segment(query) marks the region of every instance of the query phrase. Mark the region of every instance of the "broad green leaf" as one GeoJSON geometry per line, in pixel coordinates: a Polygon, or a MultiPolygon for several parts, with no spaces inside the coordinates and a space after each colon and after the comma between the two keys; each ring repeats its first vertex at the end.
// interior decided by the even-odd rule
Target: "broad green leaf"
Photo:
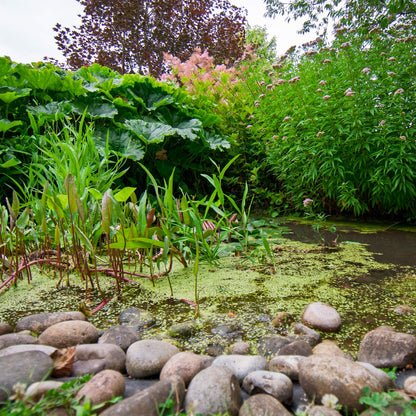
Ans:
{"type": "Polygon", "coordinates": [[[220,137],[222,136],[215,134],[210,133],[212,132],[205,131],[203,135],[204,140],[208,143],[209,147],[214,150],[219,149],[227,149],[231,146],[229,141],[223,137],[220,137]]]}
{"type": "Polygon", "coordinates": [[[96,102],[76,102],[72,104],[72,108],[71,108],[74,113],[82,115],[85,112],[86,115],[94,119],[105,118],[114,118],[114,116],[118,114],[118,110],[112,104],[96,102]]]}
{"type": "Polygon", "coordinates": [[[56,196],[59,202],[61,208],[62,207],[64,210],[68,204],[68,196],[64,194],[59,194],[56,196]]]}
{"type": "Polygon", "coordinates": [[[184,121],[178,124],[173,126],[174,129],[176,134],[183,138],[187,138],[191,140],[195,140],[197,137],[197,133],[196,135],[195,131],[200,131],[202,128],[202,123],[200,120],[196,119],[191,119],[187,121],[184,121]]]}
{"type": "Polygon", "coordinates": [[[102,200],[102,205],[101,209],[102,217],[102,228],[104,232],[108,234],[110,231],[111,218],[113,209],[113,203],[111,195],[111,190],[107,190],[104,194],[102,200]]]}
{"type": "Polygon", "coordinates": [[[24,78],[31,87],[35,89],[46,90],[59,90],[62,83],[61,77],[57,74],[55,69],[49,68],[33,68],[26,66],[20,66],[19,71],[20,75],[24,78]]]}
{"type": "Polygon", "coordinates": [[[12,206],[11,206],[13,213],[15,216],[16,219],[19,213],[20,208],[20,204],[19,199],[17,194],[13,189],[12,198],[12,206]]]}
{"type": "Polygon", "coordinates": [[[116,200],[119,202],[126,202],[132,194],[137,189],[133,187],[125,187],[114,195],[115,200],[116,200]]]}
{"type": "Polygon", "coordinates": [[[5,132],[17,126],[19,126],[23,124],[23,122],[19,120],[10,121],[6,119],[0,119],[0,132],[5,132]]]}
{"type": "Polygon", "coordinates": [[[47,195],[49,186],[49,182],[46,182],[43,189],[42,193],[41,202],[41,206],[44,208],[46,208],[47,199],[47,195]]]}
{"type": "Polygon", "coordinates": [[[65,179],[64,182],[65,187],[68,198],[68,204],[70,213],[73,214],[77,211],[77,199],[78,197],[76,189],[75,180],[74,176],[72,174],[68,174],[65,179]]]}
{"type": "Polygon", "coordinates": [[[48,208],[56,212],[57,215],[59,219],[63,219],[64,215],[63,209],[67,206],[68,200],[68,199],[67,195],[62,194],[58,194],[52,198],[50,196],[47,200],[47,204],[48,208]]]}
{"type": "Polygon", "coordinates": [[[82,81],[81,79],[75,80],[72,75],[68,75],[62,78],[62,80],[61,91],[67,91],[74,96],[80,96],[86,93],[87,91],[83,86],[82,81]]]}
{"type": "Polygon", "coordinates": [[[143,147],[140,141],[134,138],[132,132],[120,129],[110,129],[97,128],[93,133],[99,152],[104,153],[107,145],[110,150],[115,152],[122,157],[123,157],[137,161],[141,160],[144,156],[145,152],[143,147]]]}
{"type": "Polygon", "coordinates": [[[140,236],[144,236],[146,230],[147,224],[147,216],[146,212],[147,198],[147,191],[145,191],[142,196],[140,200],[138,211],[137,228],[140,235],[140,236]]]}
{"type": "Polygon", "coordinates": [[[175,134],[175,129],[168,125],[157,121],[147,121],[139,119],[133,120],[127,120],[124,124],[126,128],[133,132],[142,140],[146,143],[156,143],[163,142],[164,138],[171,135],[175,134]]]}
{"type": "Polygon", "coordinates": [[[29,208],[26,208],[16,221],[16,225],[19,229],[23,230],[27,227],[30,217],[29,208]]]}
{"type": "Polygon", "coordinates": [[[30,94],[31,90],[30,88],[18,88],[6,86],[1,86],[0,89],[0,98],[4,103],[9,104],[19,98],[24,97],[30,94]]]}
{"type": "Polygon", "coordinates": [[[103,196],[103,194],[96,189],[94,188],[89,188],[88,190],[94,198],[97,201],[101,200],[103,196]]]}
{"type": "Polygon", "coordinates": [[[164,241],[157,240],[144,237],[133,238],[133,242],[139,242],[144,244],[148,244],[150,248],[151,246],[156,247],[163,248],[165,245],[164,241]]]}
{"type": "Polygon", "coordinates": [[[60,245],[60,232],[59,227],[56,223],[55,227],[54,240],[56,246],[60,245]]]}
{"type": "Polygon", "coordinates": [[[0,168],[7,169],[15,166],[20,164],[21,162],[15,158],[13,158],[5,162],[0,164],[0,168]]]}
{"type": "Polygon", "coordinates": [[[183,195],[180,202],[182,215],[184,224],[187,226],[190,226],[191,224],[191,220],[189,214],[189,208],[187,199],[185,195],[183,195]]]}
{"type": "Polygon", "coordinates": [[[164,248],[164,242],[162,241],[150,239],[148,238],[141,237],[135,238],[124,242],[124,238],[118,239],[123,241],[119,241],[110,244],[110,247],[116,249],[123,249],[124,247],[127,249],[133,249],[138,248],[149,249],[153,247],[157,247],[164,248]]]}
{"type": "Polygon", "coordinates": [[[68,101],[57,102],[56,100],[45,105],[33,106],[28,106],[27,108],[30,113],[35,114],[41,116],[45,119],[50,120],[55,120],[53,121],[59,120],[63,118],[71,112],[71,106],[68,101]]]}

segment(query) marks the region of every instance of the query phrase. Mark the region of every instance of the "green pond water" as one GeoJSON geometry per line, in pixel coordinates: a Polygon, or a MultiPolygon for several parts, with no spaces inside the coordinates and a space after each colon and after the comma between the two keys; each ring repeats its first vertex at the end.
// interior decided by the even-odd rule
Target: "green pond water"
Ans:
{"type": "MultiPolygon", "coordinates": [[[[179,347],[204,352],[211,346],[225,347],[238,340],[250,341],[255,347],[260,338],[277,334],[287,334],[290,328],[274,328],[270,322],[279,311],[288,311],[300,322],[303,309],[311,302],[319,301],[328,303],[338,311],[343,321],[340,331],[335,334],[322,334],[324,339],[336,339],[342,348],[355,354],[364,334],[380,325],[390,325],[399,331],[416,334],[416,313],[401,315],[394,309],[400,305],[407,305],[416,310],[416,233],[393,229],[387,225],[355,227],[336,224],[336,232],[314,231],[309,224],[289,223],[265,228],[274,252],[275,273],[271,274],[271,265],[260,250],[252,252],[251,260],[243,257],[223,257],[217,266],[201,263],[198,276],[198,289],[200,305],[200,319],[195,319],[195,308],[187,302],[195,300],[195,280],[192,269],[176,263],[170,275],[173,292],[172,298],[167,278],[158,279],[154,286],[144,278],[139,285],[123,284],[121,296],[116,296],[101,310],[88,319],[99,328],[104,329],[116,324],[119,313],[126,308],[135,307],[147,310],[155,316],[155,323],[141,333],[143,338],[169,339],[168,327],[181,322],[193,322],[193,335],[187,340],[173,340],[179,347]],[[225,335],[215,334],[215,328],[226,323],[229,333],[225,335]]],[[[86,300],[83,285],[77,276],[70,276],[71,287],[55,288],[57,281],[50,272],[33,270],[33,281],[29,284],[23,281],[0,297],[0,319],[13,324],[23,316],[34,313],[77,309],[80,302],[86,300]]],[[[108,297],[115,293],[115,284],[112,278],[103,276],[99,282],[108,297]]],[[[96,291],[88,291],[88,306],[91,310],[101,302],[96,291]]]]}

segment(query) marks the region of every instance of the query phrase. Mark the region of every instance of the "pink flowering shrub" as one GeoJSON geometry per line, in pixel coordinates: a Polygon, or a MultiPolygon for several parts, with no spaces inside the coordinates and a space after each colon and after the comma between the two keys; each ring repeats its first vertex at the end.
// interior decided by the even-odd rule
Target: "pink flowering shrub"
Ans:
{"type": "MultiPolygon", "coordinates": [[[[169,68],[170,72],[166,73],[161,76],[161,81],[172,81],[184,86],[187,91],[197,95],[204,93],[208,93],[212,97],[217,96],[220,90],[223,94],[239,81],[236,75],[236,67],[228,67],[224,64],[218,65],[214,65],[214,58],[208,54],[206,49],[203,53],[200,48],[195,48],[195,51],[187,61],[181,63],[180,59],[170,54],[165,53],[164,56],[165,65],[169,68]]],[[[226,98],[222,96],[220,100],[225,102],[226,98]]]]}
{"type": "Polygon", "coordinates": [[[359,215],[368,212],[376,214],[398,214],[416,218],[416,90],[415,85],[416,63],[414,56],[416,45],[416,25],[396,26],[389,29],[374,31],[364,38],[344,30],[338,30],[334,42],[326,46],[321,39],[304,45],[302,49],[288,54],[273,66],[274,72],[264,78],[265,84],[274,86],[258,92],[265,95],[254,109],[255,122],[252,131],[258,133],[256,140],[267,144],[267,160],[291,205],[301,211],[306,200],[313,199],[314,207],[324,209],[328,213],[344,212],[359,215]]]}
{"type": "MultiPolygon", "coordinates": [[[[215,65],[213,59],[207,52],[196,49],[190,58],[183,63],[177,58],[165,53],[165,62],[168,72],[161,77],[162,81],[174,83],[178,87],[183,89],[192,95],[194,104],[204,111],[208,110],[219,117],[213,122],[227,135],[231,145],[231,155],[239,154],[240,158],[232,165],[236,178],[229,180],[241,184],[249,182],[260,203],[264,206],[265,200],[280,198],[274,190],[278,187],[278,183],[273,184],[273,179],[267,164],[265,151],[267,146],[259,145],[255,138],[258,134],[256,126],[255,108],[260,107],[262,100],[266,98],[266,92],[272,92],[277,83],[265,82],[276,73],[270,64],[269,44],[265,43],[266,33],[261,31],[254,31],[254,47],[250,44],[246,45],[241,59],[232,66],[223,65],[215,65]]],[[[282,83],[288,82],[285,78],[282,83]]],[[[230,156],[225,153],[224,157],[230,156]]]]}

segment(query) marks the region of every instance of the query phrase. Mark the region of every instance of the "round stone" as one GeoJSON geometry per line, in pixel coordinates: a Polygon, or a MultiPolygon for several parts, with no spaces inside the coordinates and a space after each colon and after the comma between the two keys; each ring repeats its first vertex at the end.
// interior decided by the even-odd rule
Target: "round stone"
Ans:
{"type": "Polygon", "coordinates": [[[342,322],[340,316],[336,310],[331,306],[321,302],[315,302],[308,305],[304,310],[302,316],[302,322],[306,325],[313,328],[326,332],[335,332],[339,330],[342,322]]]}
{"type": "Polygon", "coordinates": [[[81,344],[87,344],[96,342],[99,335],[97,329],[89,322],[78,320],[74,320],[72,321],[66,321],[55,324],[49,327],[39,336],[38,340],[40,344],[49,345],[58,348],[64,348],[81,344]]]}

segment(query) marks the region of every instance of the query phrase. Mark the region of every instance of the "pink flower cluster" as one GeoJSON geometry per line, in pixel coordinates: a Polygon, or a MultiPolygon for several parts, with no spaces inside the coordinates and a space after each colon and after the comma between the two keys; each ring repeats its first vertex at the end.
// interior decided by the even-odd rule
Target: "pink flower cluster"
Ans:
{"type": "Polygon", "coordinates": [[[204,82],[211,85],[214,89],[223,83],[223,74],[228,74],[227,82],[233,85],[239,82],[236,71],[234,67],[227,68],[226,64],[214,65],[214,58],[208,54],[206,49],[203,53],[200,48],[195,48],[194,52],[187,61],[181,62],[179,58],[170,54],[164,53],[164,60],[166,65],[171,69],[170,73],[163,74],[160,79],[162,81],[171,81],[183,83],[189,91],[194,91],[196,78],[200,82],[204,82]]]}

